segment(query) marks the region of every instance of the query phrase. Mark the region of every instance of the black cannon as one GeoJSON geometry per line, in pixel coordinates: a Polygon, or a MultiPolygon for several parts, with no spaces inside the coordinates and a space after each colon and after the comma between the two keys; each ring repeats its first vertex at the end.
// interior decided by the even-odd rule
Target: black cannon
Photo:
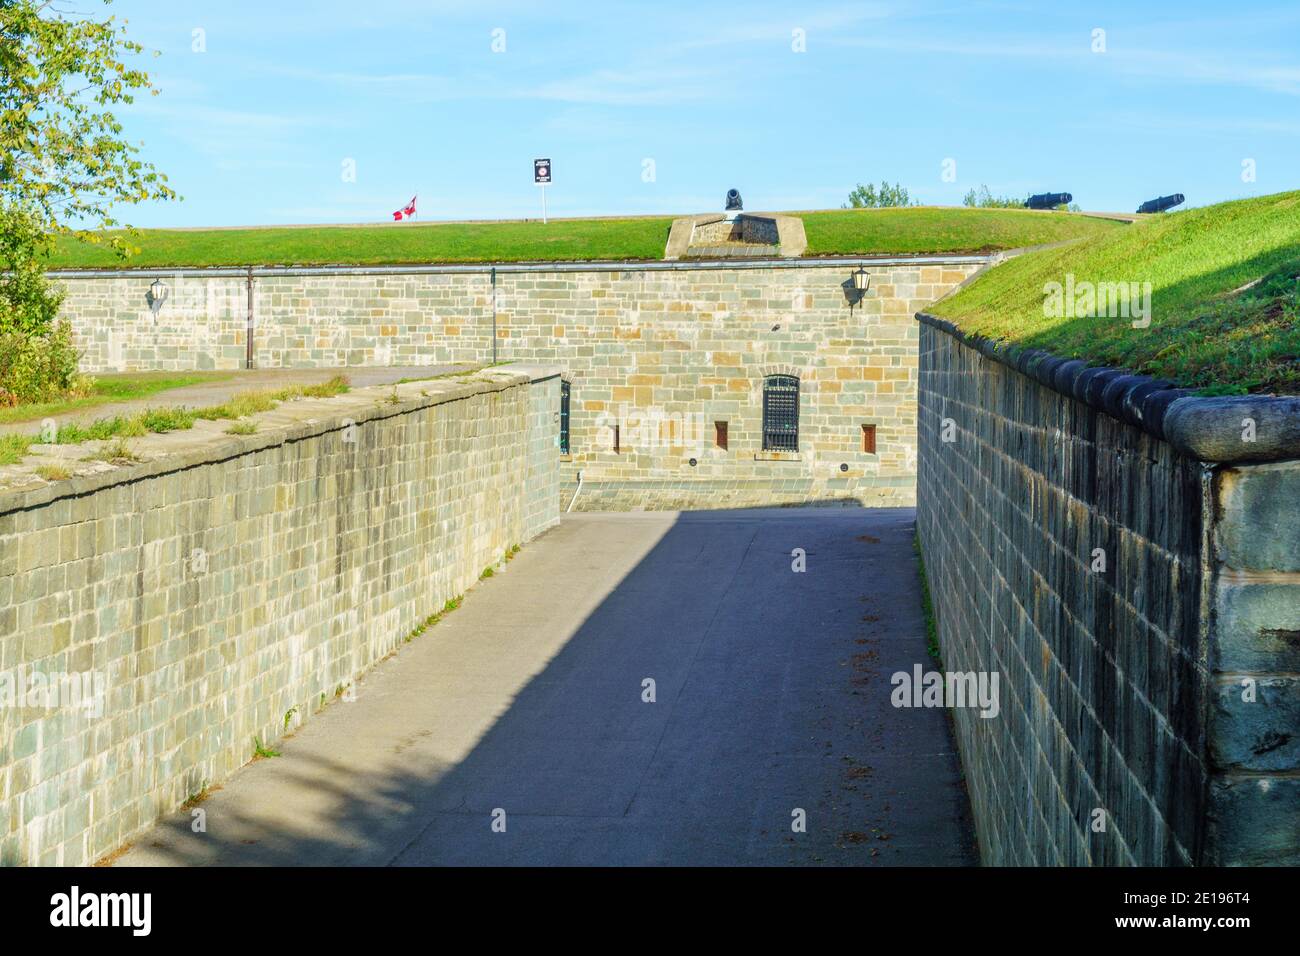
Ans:
{"type": "Polygon", "coordinates": [[[1172,195],[1157,198],[1143,203],[1137,210],[1138,214],[1160,213],[1179,205],[1185,201],[1183,194],[1170,194],[1172,195]]]}
{"type": "Polygon", "coordinates": [[[738,190],[733,188],[728,190],[726,197],[725,211],[730,212],[743,210],[743,205],[741,196],[738,190]]]}
{"type": "Polygon", "coordinates": [[[1026,208],[1033,209],[1052,209],[1070,203],[1073,197],[1071,193],[1046,193],[1030,196],[1025,203],[1026,208]]]}

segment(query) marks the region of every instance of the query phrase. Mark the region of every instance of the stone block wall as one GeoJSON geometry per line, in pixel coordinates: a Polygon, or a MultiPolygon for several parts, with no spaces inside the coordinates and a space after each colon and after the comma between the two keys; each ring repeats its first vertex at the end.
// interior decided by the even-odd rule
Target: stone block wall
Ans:
{"type": "Polygon", "coordinates": [[[674,272],[584,273],[561,277],[523,274],[509,277],[506,309],[499,317],[500,355],[563,364],[571,387],[570,455],[565,464],[566,490],[574,490],[578,471],[584,479],[574,510],[727,507],[788,503],[910,504],[914,501],[915,445],[916,328],[909,309],[941,296],[976,270],[975,264],[947,267],[896,264],[874,270],[873,290],[859,302],[845,295],[850,270],[841,267],[701,270],[674,272]],[[761,433],[763,380],[773,374],[795,375],[800,381],[799,451],[795,454],[764,452],[761,433]],[[875,429],[875,452],[863,451],[863,425],[875,429]],[[726,428],[726,448],[719,444],[719,422],[726,428]]]}
{"type": "MultiPolygon", "coordinates": [[[[495,290],[483,269],[409,274],[261,273],[254,280],[254,354],[257,367],[330,367],[354,365],[417,365],[492,361],[492,305],[496,303],[496,356],[499,361],[562,364],[572,389],[570,454],[564,464],[564,497],[571,500],[579,471],[585,479],[575,509],[717,507],[806,502],[905,505],[914,502],[915,470],[917,312],[983,267],[983,257],[881,261],[867,263],[872,286],[859,300],[850,277],[858,262],[720,268],[711,263],[674,271],[637,266],[537,271],[497,270],[495,290]],[[798,454],[770,454],[761,450],[762,378],[777,373],[799,376],[801,412],[798,454]],[[863,426],[874,428],[875,452],[864,450],[863,426]],[[717,442],[718,422],[727,424],[727,448],[717,442]]],[[[143,300],[153,275],[126,278],[68,278],[66,308],[91,371],[127,368],[236,367],[242,359],[245,280],[199,274],[163,276],[178,288],[154,320],[143,300]],[[182,345],[188,322],[199,331],[188,352],[182,345]]]]}
{"type": "Polygon", "coordinates": [[[225,370],[242,369],[246,364],[247,336],[247,280],[237,277],[179,273],[136,274],[105,272],[91,277],[60,280],[59,284],[65,294],[61,315],[71,323],[76,347],[82,352],[81,367],[83,372],[225,370]],[[148,298],[151,283],[160,278],[168,285],[168,294],[155,316],[148,298]]]}
{"type": "Polygon", "coordinates": [[[561,378],[558,370],[527,370],[522,366],[511,366],[505,370],[512,374],[525,374],[532,380],[526,413],[527,468],[523,485],[517,492],[523,497],[525,541],[558,522],[561,491],[559,420],[561,378]]]}
{"type": "Polygon", "coordinates": [[[1300,622],[1300,535],[1293,506],[1300,488],[1300,462],[1224,465],[1206,462],[1156,435],[1135,423],[1049,384],[1050,370],[1031,375],[936,323],[922,321],[920,347],[918,529],[936,614],[945,671],[999,673],[1001,709],[993,719],[959,707],[953,713],[984,862],[1011,865],[1166,865],[1300,862],[1300,808],[1296,653],[1300,622]]]}
{"type": "Polygon", "coordinates": [[[85,865],[114,850],[203,788],[219,783],[253,756],[255,739],[269,744],[350,687],[353,681],[507,552],[558,521],[557,451],[551,417],[559,402],[559,377],[554,373],[531,377],[502,373],[402,385],[393,404],[391,388],[357,390],[339,398],[288,403],[265,415],[255,436],[178,433],[132,440],[143,462],[0,496],[0,863],[85,865]],[[63,696],[29,696],[49,680],[67,685],[63,696]]]}
{"type": "Polygon", "coordinates": [[[1213,638],[1209,663],[1214,682],[1210,713],[1209,761],[1213,769],[1208,796],[1206,854],[1210,860],[1244,864],[1281,863],[1300,866],[1300,460],[1272,463],[1229,465],[1216,469],[1211,485],[1214,525],[1205,547],[1212,570],[1209,614],[1213,638]]]}

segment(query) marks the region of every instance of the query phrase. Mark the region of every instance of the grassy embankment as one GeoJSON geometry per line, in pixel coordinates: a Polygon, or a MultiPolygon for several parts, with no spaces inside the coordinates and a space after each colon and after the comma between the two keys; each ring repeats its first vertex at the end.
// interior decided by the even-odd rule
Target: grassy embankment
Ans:
{"type": "Polygon", "coordinates": [[[1300,192],[1291,192],[1160,215],[1066,247],[1027,254],[1001,264],[952,297],[936,304],[930,311],[957,324],[962,330],[1098,365],[1115,366],[1171,380],[1205,394],[1300,393],[1300,192]],[[1071,275],[1076,291],[1085,283],[1150,282],[1150,325],[1136,329],[1128,317],[1084,314],[1045,316],[1046,284],[1064,284],[1071,275]]]}
{"type": "MultiPolygon", "coordinates": [[[[142,230],[128,240],[138,251],[124,264],[108,248],[61,239],[50,262],[50,268],[113,268],[125,265],[142,268],[267,265],[387,264],[661,259],[672,219],[662,218],[590,219],[465,223],[188,230],[142,230]]],[[[874,210],[837,210],[801,213],[809,243],[807,255],[954,253],[1009,249],[1099,235],[1123,228],[1121,223],[1079,215],[1018,210],[917,208],[874,210]]]]}
{"type": "Polygon", "coordinates": [[[986,252],[1023,248],[1111,234],[1126,228],[1123,222],[1077,214],[1011,209],[968,209],[913,207],[907,208],[847,210],[801,213],[808,242],[807,255],[884,254],[932,254],[986,252]]]}

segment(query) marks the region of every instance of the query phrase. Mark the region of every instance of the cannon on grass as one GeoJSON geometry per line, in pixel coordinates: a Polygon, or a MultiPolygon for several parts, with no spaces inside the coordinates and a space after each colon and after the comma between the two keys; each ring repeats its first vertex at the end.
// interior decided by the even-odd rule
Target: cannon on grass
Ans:
{"type": "Polygon", "coordinates": [[[1026,208],[1039,210],[1054,209],[1060,206],[1069,204],[1073,199],[1072,194],[1065,192],[1060,193],[1047,193],[1030,196],[1025,203],[1026,208]]]}
{"type": "Polygon", "coordinates": [[[1137,213],[1141,214],[1160,213],[1179,205],[1185,201],[1183,194],[1172,194],[1144,202],[1138,207],[1137,213]]]}

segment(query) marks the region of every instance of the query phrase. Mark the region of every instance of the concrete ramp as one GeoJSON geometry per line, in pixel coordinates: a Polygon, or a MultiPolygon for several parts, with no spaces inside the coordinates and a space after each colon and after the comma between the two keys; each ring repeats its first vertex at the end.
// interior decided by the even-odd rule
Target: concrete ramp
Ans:
{"type": "Polygon", "coordinates": [[[207,832],[194,833],[190,810],[157,828],[118,860],[118,865],[750,864],[795,865],[969,864],[975,862],[965,796],[944,710],[891,707],[890,675],[928,662],[912,542],[912,510],[842,508],[573,515],[522,551],[502,573],[476,585],[460,607],[360,682],[355,702],[337,702],[281,746],[283,756],[255,761],[202,803],[207,832]],[[791,569],[801,548],[806,571],[791,569]]]}

